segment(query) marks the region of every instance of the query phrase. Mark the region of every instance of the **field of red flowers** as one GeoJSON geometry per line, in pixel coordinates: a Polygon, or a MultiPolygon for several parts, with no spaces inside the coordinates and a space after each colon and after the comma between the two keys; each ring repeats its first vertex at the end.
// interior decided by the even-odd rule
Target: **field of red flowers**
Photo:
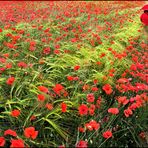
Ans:
{"type": "Polygon", "coordinates": [[[13,147],[17,148],[28,147],[57,147],[61,148],[72,147],[80,148],[95,147],[143,147],[147,145],[148,141],[148,124],[147,105],[148,97],[147,93],[148,89],[148,33],[144,29],[145,26],[140,22],[141,8],[145,3],[141,1],[96,1],[92,2],[80,1],[19,1],[1,1],[0,4],[0,147],[13,147]]]}

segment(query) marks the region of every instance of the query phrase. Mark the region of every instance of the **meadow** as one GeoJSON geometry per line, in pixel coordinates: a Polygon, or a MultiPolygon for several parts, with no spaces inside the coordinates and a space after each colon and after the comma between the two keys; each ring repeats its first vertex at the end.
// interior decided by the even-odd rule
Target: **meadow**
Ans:
{"type": "Polygon", "coordinates": [[[141,8],[147,2],[139,1],[96,1],[92,2],[88,1],[16,1],[1,1],[0,4],[0,147],[17,147],[15,148],[30,147],[56,147],[61,148],[74,147],[78,148],[97,147],[145,147],[148,143],[148,117],[147,113],[148,89],[148,33],[144,32],[144,25],[140,22],[141,8]]]}

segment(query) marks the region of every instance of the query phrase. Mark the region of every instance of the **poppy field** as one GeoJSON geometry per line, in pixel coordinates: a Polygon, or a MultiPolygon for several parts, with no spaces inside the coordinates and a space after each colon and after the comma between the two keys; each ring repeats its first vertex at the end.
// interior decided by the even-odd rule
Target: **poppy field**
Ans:
{"type": "Polygon", "coordinates": [[[17,148],[42,147],[55,147],[62,148],[73,147],[78,148],[97,147],[145,147],[148,143],[148,117],[147,112],[148,94],[148,32],[144,31],[146,26],[140,21],[141,7],[147,2],[139,1],[134,2],[132,1],[61,1],[17,1],[1,1],[0,4],[0,147],[13,147],[17,148]]]}

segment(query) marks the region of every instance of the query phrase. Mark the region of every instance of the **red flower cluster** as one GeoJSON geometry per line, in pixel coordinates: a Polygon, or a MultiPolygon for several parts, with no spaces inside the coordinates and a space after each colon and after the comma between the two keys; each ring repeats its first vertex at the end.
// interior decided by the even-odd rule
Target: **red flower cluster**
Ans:
{"type": "Polygon", "coordinates": [[[78,109],[79,110],[79,114],[82,116],[83,115],[87,115],[88,113],[88,109],[87,105],[83,104],[81,104],[78,109]]]}
{"type": "Polygon", "coordinates": [[[48,88],[44,86],[38,86],[38,88],[41,92],[48,93],[48,88]]]}
{"type": "Polygon", "coordinates": [[[117,108],[109,108],[108,110],[108,114],[109,113],[116,115],[119,113],[119,109],[117,108]]]}
{"type": "Polygon", "coordinates": [[[90,131],[94,130],[98,130],[100,127],[100,123],[95,122],[97,121],[91,120],[90,122],[85,124],[86,129],[88,129],[90,131]]]}
{"type": "Polygon", "coordinates": [[[27,127],[29,128],[25,128],[24,133],[25,137],[28,138],[36,139],[37,135],[38,135],[38,131],[37,130],[36,132],[34,127],[27,127]]]}
{"type": "Polygon", "coordinates": [[[104,132],[103,135],[104,138],[108,139],[112,137],[112,132],[109,130],[108,130],[104,132]]]}
{"type": "Polygon", "coordinates": [[[22,139],[12,139],[11,142],[10,148],[24,148],[25,147],[24,142],[22,139]]]}
{"type": "Polygon", "coordinates": [[[41,94],[39,94],[38,96],[37,94],[38,101],[44,101],[45,100],[45,96],[41,94]]]}
{"type": "Polygon", "coordinates": [[[91,103],[94,102],[95,99],[94,94],[87,94],[87,102],[91,103]]]}
{"type": "Polygon", "coordinates": [[[81,140],[76,144],[76,148],[87,148],[88,146],[87,142],[82,140],[81,140]]]}
{"type": "Polygon", "coordinates": [[[67,104],[63,102],[61,104],[61,109],[63,113],[67,111],[67,104]]]}
{"type": "Polygon", "coordinates": [[[8,85],[12,85],[14,83],[15,79],[14,77],[9,77],[11,78],[8,78],[6,82],[8,85]]]}
{"type": "Polygon", "coordinates": [[[104,90],[107,95],[108,93],[108,95],[112,93],[113,91],[110,85],[108,84],[107,84],[103,86],[103,90],[104,90]]]}
{"type": "Polygon", "coordinates": [[[14,117],[18,117],[20,114],[20,110],[14,109],[15,110],[11,111],[11,116],[14,117]]]}

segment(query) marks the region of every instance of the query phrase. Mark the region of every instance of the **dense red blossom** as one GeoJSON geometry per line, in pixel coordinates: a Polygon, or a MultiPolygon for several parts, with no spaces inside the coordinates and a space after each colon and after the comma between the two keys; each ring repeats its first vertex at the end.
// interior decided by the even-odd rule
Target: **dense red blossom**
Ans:
{"type": "Polygon", "coordinates": [[[88,146],[87,142],[82,140],[81,140],[76,144],[76,148],[87,148],[88,146]]]}
{"type": "Polygon", "coordinates": [[[36,139],[37,135],[38,135],[38,131],[37,130],[36,132],[34,127],[27,127],[29,128],[25,128],[24,133],[25,137],[28,138],[36,139]]]}
{"type": "Polygon", "coordinates": [[[108,111],[108,113],[115,114],[113,115],[119,114],[119,109],[117,108],[109,108],[108,111]]]}
{"type": "Polygon", "coordinates": [[[6,82],[8,85],[12,85],[14,83],[15,79],[14,77],[9,77],[11,78],[8,78],[6,82]]]}
{"type": "Polygon", "coordinates": [[[45,96],[41,94],[39,94],[37,95],[38,101],[44,101],[45,100],[45,96]]]}
{"type": "Polygon", "coordinates": [[[67,111],[67,104],[63,102],[61,104],[61,109],[63,113],[67,111]]]}
{"type": "Polygon", "coordinates": [[[0,137],[0,147],[4,147],[5,143],[5,138],[4,137],[0,137]]]}
{"type": "Polygon", "coordinates": [[[83,104],[81,104],[78,109],[79,110],[79,114],[82,115],[87,115],[88,113],[88,109],[87,105],[83,104]]]}
{"type": "Polygon", "coordinates": [[[109,130],[108,130],[104,132],[103,135],[104,138],[108,139],[112,137],[112,132],[109,130]]]}
{"type": "Polygon", "coordinates": [[[20,110],[16,109],[15,109],[11,111],[11,116],[14,117],[18,117],[20,114],[20,110]]]}
{"type": "Polygon", "coordinates": [[[24,142],[22,139],[12,139],[11,142],[10,148],[24,148],[25,147],[24,142]]]}
{"type": "Polygon", "coordinates": [[[4,136],[9,135],[16,137],[17,135],[18,134],[14,131],[10,129],[9,129],[4,132],[4,136]]]}
{"type": "Polygon", "coordinates": [[[103,87],[103,91],[104,90],[107,95],[108,93],[108,95],[112,93],[113,91],[110,85],[109,84],[105,84],[103,87]]]}
{"type": "Polygon", "coordinates": [[[47,93],[48,92],[48,88],[44,86],[38,86],[38,89],[42,92],[47,93]]]}

